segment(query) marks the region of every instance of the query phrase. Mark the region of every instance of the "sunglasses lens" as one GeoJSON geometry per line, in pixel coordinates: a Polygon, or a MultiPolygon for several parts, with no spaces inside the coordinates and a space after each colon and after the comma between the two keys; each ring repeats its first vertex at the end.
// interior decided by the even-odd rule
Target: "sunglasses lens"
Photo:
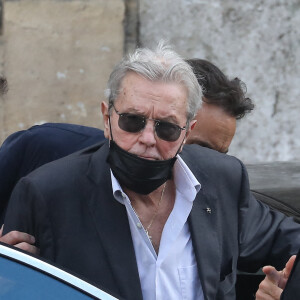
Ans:
{"type": "MultiPolygon", "coordinates": [[[[119,117],[118,124],[121,129],[127,132],[136,133],[141,131],[145,128],[146,122],[146,118],[142,116],[128,113],[119,113],[116,111],[118,113],[119,117]]],[[[175,124],[169,123],[170,122],[159,121],[155,121],[155,130],[158,137],[163,140],[173,142],[171,141],[176,141],[179,137],[181,133],[181,128],[175,124]]]]}
{"type": "Polygon", "coordinates": [[[158,137],[163,140],[168,141],[175,141],[179,138],[181,131],[181,129],[176,125],[171,123],[165,122],[160,122],[156,124],[156,132],[158,137]]]}
{"type": "Polygon", "coordinates": [[[137,115],[124,113],[119,115],[119,119],[118,124],[121,129],[125,131],[135,133],[141,131],[145,126],[145,118],[137,115]]]}

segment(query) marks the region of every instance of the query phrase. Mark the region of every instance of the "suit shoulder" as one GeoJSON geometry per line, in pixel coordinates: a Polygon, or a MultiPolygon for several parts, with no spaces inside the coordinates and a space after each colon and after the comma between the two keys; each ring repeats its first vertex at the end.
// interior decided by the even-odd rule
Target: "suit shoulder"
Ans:
{"type": "Polygon", "coordinates": [[[183,148],[183,152],[182,150],[181,155],[184,159],[184,160],[189,158],[190,160],[195,159],[201,159],[202,164],[203,163],[209,159],[213,160],[222,161],[241,162],[236,157],[226,154],[204,147],[194,144],[190,145],[185,145],[183,148]]]}
{"type": "Polygon", "coordinates": [[[74,153],[56,160],[52,161],[41,166],[32,172],[28,176],[27,174],[28,179],[35,181],[48,181],[50,178],[52,183],[54,181],[59,183],[61,179],[65,180],[72,174],[79,174],[87,169],[92,156],[104,145],[104,141],[94,145],[74,153]]]}
{"type": "Polygon", "coordinates": [[[9,137],[3,146],[3,151],[8,148],[20,155],[25,159],[33,155],[37,161],[41,161],[41,164],[54,160],[90,146],[104,140],[103,130],[79,125],[56,123],[46,123],[46,124],[34,126],[24,131],[16,133],[9,137]]]}
{"type": "Polygon", "coordinates": [[[200,169],[208,171],[223,173],[224,172],[230,172],[233,170],[241,170],[241,165],[243,165],[240,160],[233,156],[221,153],[214,150],[210,149],[197,145],[193,144],[194,145],[185,145],[181,154],[181,156],[185,162],[189,167],[192,171],[196,169],[200,169]]]}
{"type": "Polygon", "coordinates": [[[49,132],[55,131],[57,132],[61,132],[67,134],[67,133],[71,134],[89,136],[95,136],[104,137],[103,131],[97,128],[86,126],[76,124],[64,123],[45,123],[45,124],[34,126],[28,129],[29,130],[33,132],[40,133],[44,131],[49,132]]]}
{"type": "MultiPolygon", "coordinates": [[[[88,138],[95,143],[104,140],[104,135],[102,130],[96,128],[73,124],[61,123],[46,123],[42,125],[36,125],[29,128],[29,129],[16,132],[8,136],[3,143],[1,147],[1,152],[9,148],[11,150],[28,147],[32,149],[37,148],[45,148],[49,146],[53,147],[61,144],[67,147],[67,144],[71,143],[75,144],[80,143],[84,143],[88,138]]],[[[86,142],[86,147],[93,144],[92,143],[88,144],[88,142],[86,142]]]]}

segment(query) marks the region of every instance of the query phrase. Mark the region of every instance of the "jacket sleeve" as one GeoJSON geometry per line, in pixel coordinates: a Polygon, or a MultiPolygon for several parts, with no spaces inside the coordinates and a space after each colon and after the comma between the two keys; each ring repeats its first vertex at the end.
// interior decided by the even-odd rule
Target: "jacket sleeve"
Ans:
{"type": "Polygon", "coordinates": [[[300,246],[300,225],[291,218],[286,216],[279,212],[271,209],[266,205],[254,198],[250,191],[247,172],[244,165],[241,162],[242,168],[242,174],[239,209],[239,251],[238,269],[245,271],[255,271],[263,265],[273,265],[278,269],[282,269],[290,256],[297,253],[300,246]]]}
{"type": "Polygon", "coordinates": [[[42,195],[40,194],[38,189],[30,179],[24,176],[18,183],[13,191],[7,210],[4,225],[4,234],[14,230],[28,233],[32,235],[36,238],[36,246],[42,249],[40,255],[49,259],[53,259],[53,242],[51,222],[47,207],[42,195]],[[43,250],[46,253],[42,253],[43,250]]]}
{"type": "Polygon", "coordinates": [[[10,197],[12,190],[16,183],[20,178],[21,169],[22,167],[24,150],[25,150],[27,140],[26,137],[26,131],[20,131],[11,135],[5,140],[0,149],[0,221],[2,225],[4,217],[6,207],[10,197]]]}

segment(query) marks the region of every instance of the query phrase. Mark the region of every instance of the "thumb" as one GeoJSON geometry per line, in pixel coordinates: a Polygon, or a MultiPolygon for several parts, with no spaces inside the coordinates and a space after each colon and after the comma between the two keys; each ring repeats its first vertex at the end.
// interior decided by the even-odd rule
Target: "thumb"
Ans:
{"type": "Polygon", "coordinates": [[[293,255],[286,264],[284,271],[285,276],[288,278],[290,274],[294,264],[295,263],[296,255],[293,255]]]}
{"type": "Polygon", "coordinates": [[[277,286],[278,286],[279,283],[282,275],[281,276],[281,272],[277,271],[274,267],[270,266],[266,266],[262,269],[266,276],[267,278],[277,286]]]}

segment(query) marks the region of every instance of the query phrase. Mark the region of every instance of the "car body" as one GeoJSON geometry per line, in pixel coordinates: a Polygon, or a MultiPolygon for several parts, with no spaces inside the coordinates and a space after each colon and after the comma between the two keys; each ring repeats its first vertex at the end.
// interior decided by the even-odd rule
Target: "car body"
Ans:
{"type": "Polygon", "coordinates": [[[282,212],[287,215],[293,217],[300,224],[300,161],[295,161],[293,162],[275,162],[271,163],[247,165],[247,168],[249,175],[250,186],[253,193],[257,199],[267,204],[273,208],[282,212]]]}
{"type": "Polygon", "coordinates": [[[56,266],[16,248],[0,243],[0,299],[41,299],[45,300],[50,299],[54,299],[58,300],[63,299],[82,300],[91,299],[114,300],[118,299],[107,293],[95,286],[61,269],[56,266]]]}

